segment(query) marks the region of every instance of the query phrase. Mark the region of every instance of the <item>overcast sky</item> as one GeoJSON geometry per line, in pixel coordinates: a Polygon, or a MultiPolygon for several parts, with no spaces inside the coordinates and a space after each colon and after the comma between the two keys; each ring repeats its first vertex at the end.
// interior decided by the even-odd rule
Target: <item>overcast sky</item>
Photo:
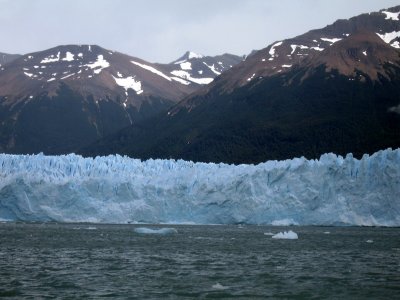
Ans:
{"type": "Polygon", "coordinates": [[[360,14],[400,5],[400,0],[233,0],[0,0],[0,33],[1,43],[0,52],[21,54],[42,50],[63,44],[97,44],[108,49],[115,50],[153,62],[171,62],[188,50],[207,55],[215,55],[227,52],[240,55],[247,54],[253,49],[261,49],[274,41],[299,35],[311,29],[323,27],[340,18],[347,18],[360,14]]]}

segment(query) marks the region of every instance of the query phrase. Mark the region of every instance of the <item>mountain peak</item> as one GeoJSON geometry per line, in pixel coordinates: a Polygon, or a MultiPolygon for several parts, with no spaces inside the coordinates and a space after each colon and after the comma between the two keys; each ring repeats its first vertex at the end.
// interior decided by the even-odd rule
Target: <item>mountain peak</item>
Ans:
{"type": "Polygon", "coordinates": [[[374,80],[378,79],[378,74],[385,76],[386,72],[383,67],[385,63],[395,64],[399,64],[399,55],[396,49],[384,40],[380,34],[369,31],[361,30],[339,41],[316,56],[311,61],[311,65],[317,65],[324,64],[329,69],[336,69],[342,74],[348,76],[355,76],[358,70],[360,71],[374,80]]]}
{"type": "Polygon", "coordinates": [[[204,58],[204,55],[199,54],[192,51],[186,51],[185,54],[176,60],[171,63],[175,64],[179,64],[186,61],[193,59],[199,59],[204,58]]]}

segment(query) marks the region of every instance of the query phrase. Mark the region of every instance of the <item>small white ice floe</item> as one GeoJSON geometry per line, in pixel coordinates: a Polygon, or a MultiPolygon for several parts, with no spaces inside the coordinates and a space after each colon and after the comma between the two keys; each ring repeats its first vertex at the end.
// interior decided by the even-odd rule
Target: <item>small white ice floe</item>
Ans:
{"type": "Polygon", "coordinates": [[[93,226],[89,226],[89,227],[84,228],[87,230],[97,230],[97,228],[93,226]]]}
{"type": "Polygon", "coordinates": [[[229,287],[224,286],[219,283],[215,283],[217,284],[212,285],[212,288],[216,290],[224,290],[228,288],[229,287]]]}
{"type": "Polygon", "coordinates": [[[365,242],[367,243],[373,243],[373,240],[370,240],[370,239],[365,242]]]}
{"type": "Polygon", "coordinates": [[[272,236],[272,238],[277,239],[298,239],[298,234],[290,230],[288,231],[280,232],[272,236]]]}
{"type": "Polygon", "coordinates": [[[175,234],[179,232],[174,228],[166,228],[154,229],[143,227],[139,227],[141,228],[135,228],[134,231],[139,234],[155,234],[162,235],[175,234]]]}
{"type": "Polygon", "coordinates": [[[275,234],[271,232],[264,232],[264,235],[269,236],[274,236],[275,234]]]}
{"type": "Polygon", "coordinates": [[[324,234],[330,234],[330,232],[329,231],[325,231],[324,234]]]}

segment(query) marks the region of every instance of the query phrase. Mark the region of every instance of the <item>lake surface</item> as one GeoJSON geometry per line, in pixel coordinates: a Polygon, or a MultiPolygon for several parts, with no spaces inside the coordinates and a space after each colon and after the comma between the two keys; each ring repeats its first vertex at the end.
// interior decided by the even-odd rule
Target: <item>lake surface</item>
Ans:
{"type": "Polygon", "coordinates": [[[153,229],[165,227],[175,228],[179,232],[168,235],[137,234],[134,230],[138,225],[49,224],[1,223],[0,228],[0,297],[20,299],[41,299],[45,298],[74,299],[96,299],[106,297],[116,299],[266,299],[400,299],[400,228],[304,227],[228,226],[144,226],[153,229]],[[289,229],[298,233],[299,240],[276,240],[263,233],[275,233],[289,229]]]}

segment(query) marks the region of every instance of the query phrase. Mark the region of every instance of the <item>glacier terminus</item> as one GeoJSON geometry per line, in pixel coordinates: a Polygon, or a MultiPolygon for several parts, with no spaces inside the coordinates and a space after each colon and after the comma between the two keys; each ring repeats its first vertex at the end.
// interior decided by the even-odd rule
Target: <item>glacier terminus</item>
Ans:
{"type": "Polygon", "coordinates": [[[73,154],[58,156],[0,154],[0,221],[74,222],[113,223],[198,224],[260,224],[283,225],[348,225],[371,226],[400,226],[400,149],[393,150],[389,148],[370,155],[365,155],[359,160],[349,154],[345,157],[329,154],[322,155],[319,160],[308,160],[303,158],[281,161],[269,161],[256,165],[235,165],[191,162],[180,160],[151,160],[143,161],[117,155],[104,157],[86,158],[73,154]]]}

